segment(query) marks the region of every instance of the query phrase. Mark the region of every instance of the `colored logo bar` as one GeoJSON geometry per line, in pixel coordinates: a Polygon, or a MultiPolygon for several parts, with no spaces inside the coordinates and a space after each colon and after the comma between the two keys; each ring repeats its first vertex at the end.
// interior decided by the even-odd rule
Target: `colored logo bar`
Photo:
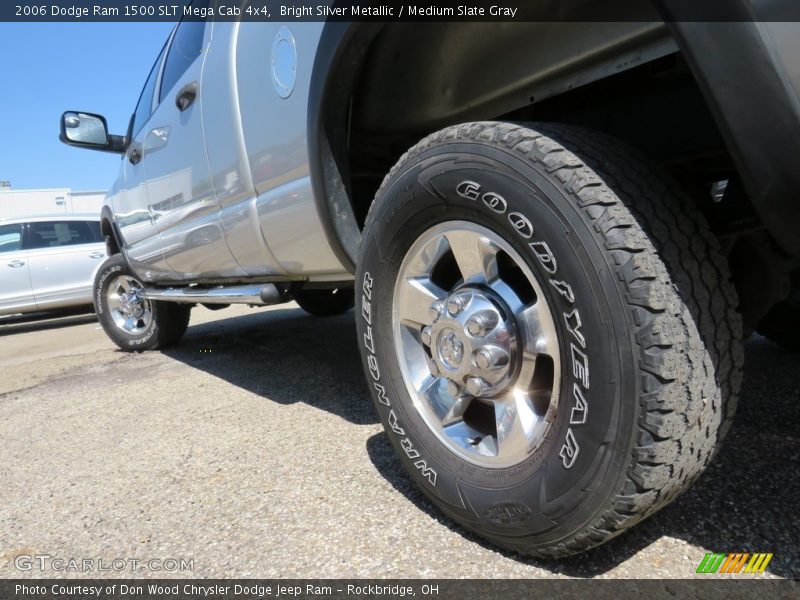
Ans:
{"type": "Polygon", "coordinates": [[[707,553],[697,568],[696,573],[711,574],[718,573],[722,574],[749,573],[764,573],[767,566],[773,557],[773,553],[707,553]]]}

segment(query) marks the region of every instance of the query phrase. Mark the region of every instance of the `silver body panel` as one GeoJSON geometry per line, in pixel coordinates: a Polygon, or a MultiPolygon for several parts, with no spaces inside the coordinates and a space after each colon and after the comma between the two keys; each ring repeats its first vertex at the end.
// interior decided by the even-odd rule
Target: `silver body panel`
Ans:
{"type": "Polygon", "coordinates": [[[259,226],[278,264],[289,273],[315,280],[333,278],[346,279],[350,277],[330,248],[316,207],[310,179],[307,139],[308,99],[312,68],[324,23],[296,23],[289,26],[296,44],[297,60],[296,80],[291,94],[286,98],[281,97],[274,85],[269,62],[263,58],[271,56],[274,39],[285,25],[279,23],[243,23],[238,26],[238,40],[235,56],[242,130],[253,183],[258,196],[256,204],[259,226]]]}
{"type": "MultiPolygon", "coordinates": [[[[14,251],[0,252],[0,315],[6,315],[50,310],[93,303],[92,291],[95,274],[106,257],[105,243],[95,242],[28,249],[24,248],[14,251]]],[[[55,215],[26,219],[16,219],[0,222],[0,226],[44,222],[90,221],[99,222],[97,215],[55,215]]]]}

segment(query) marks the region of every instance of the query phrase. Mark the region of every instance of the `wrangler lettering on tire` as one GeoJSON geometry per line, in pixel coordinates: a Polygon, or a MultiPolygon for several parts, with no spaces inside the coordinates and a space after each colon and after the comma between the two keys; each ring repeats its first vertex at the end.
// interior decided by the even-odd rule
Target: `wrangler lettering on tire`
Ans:
{"type": "Polygon", "coordinates": [[[597,133],[573,127],[485,122],[453,126],[427,137],[404,155],[385,179],[368,214],[360,256],[356,302],[360,346],[375,405],[401,462],[435,504],[459,523],[496,544],[527,555],[552,558],[569,555],[599,545],[668,503],[688,487],[710,461],[733,416],[741,377],[741,325],[736,311],[737,299],[716,240],[677,183],[628,148],[597,133]]]}

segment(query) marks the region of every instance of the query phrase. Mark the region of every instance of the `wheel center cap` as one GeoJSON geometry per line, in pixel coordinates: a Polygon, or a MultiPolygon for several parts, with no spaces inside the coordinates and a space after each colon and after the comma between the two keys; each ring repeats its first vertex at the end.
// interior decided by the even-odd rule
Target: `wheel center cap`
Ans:
{"type": "Polygon", "coordinates": [[[462,363],[464,352],[464,344],[459,340],[455,331],[451,328],[445,328],[439,336],[438,352],[442,361],[452,368],[456,368],[462,363]]]}
{"type": "Polygon", "coordinates": [[[512,385],[516,372],[515,364],[518,359],[516,326],[511,311],[492,290],[466,286],[435,302],[431,308],[435,317],[433,323],[423,331],[423,340],[430,345],[431,357],[437,376],[445,377],[457,386],[456,390],[466,389],[469,394],[479,397],[499,394],[512,385]]]}

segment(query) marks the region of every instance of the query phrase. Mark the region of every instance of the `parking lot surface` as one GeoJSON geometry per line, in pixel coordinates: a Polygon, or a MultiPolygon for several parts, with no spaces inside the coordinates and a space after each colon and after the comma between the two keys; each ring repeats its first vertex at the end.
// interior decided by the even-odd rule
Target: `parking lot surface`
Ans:
{"type": "Polygon", "coordinates": [[[399,466],[371,406],[358,357],[352,313],[329,319],[310,318],[293,304],[267,309],[236,307],[214,312],[198,307],[183,343],[162,353],[127,354],[116,350],[91,315],[0,326],[0,577],[90,576],[98,573],[18,569],[16,557],[45,554],[66,559],[187,559],[193,569],[168,573],[110,571],[110,576],[281,577],[692,577],[706,552],[774,552],[765,577],[800,578],[800,439],[800,355],[785,352],[758,336],[748,341],[745,388],[735,423],[714,465],[683,497],[634,529],[588,554],[558,562],[533,561],[493,549],[442,516],[418,491],[399,466]]]}

